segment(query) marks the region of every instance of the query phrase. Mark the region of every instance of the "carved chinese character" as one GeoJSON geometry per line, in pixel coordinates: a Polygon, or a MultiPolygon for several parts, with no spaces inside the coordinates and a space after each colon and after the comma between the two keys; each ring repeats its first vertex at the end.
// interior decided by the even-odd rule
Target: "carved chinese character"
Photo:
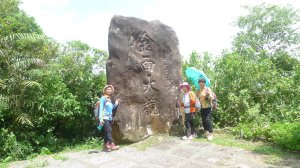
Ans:
{"type": "Polygon", "coordinates": [[[141,62],[141,64],[144,70],[151,72],[153,72],[152,69],[153,71],[154,61],[146,59],[144,60],[146,61],[141,62]]]}
{"type": "Polygon", "coordinates": [[[138,48],[140,49],[137,49],[141,52],[151,52],[153,51],[152,44],[153,46],[153,41],[150,37],[146,32],[143,32],[141,36],[140,41],[138,43],[138,48]]]}
{"type": "Polygon", "coordinates": [[[151,98],[146,98],[146,101],[143,106],[144,107],[144,111],[147,115],[154,114],[158,114],[157,105],[156,99],[153,97],[149,97],[151,98]]]}
{"type": "Polygon", "coordinates": [[[144,84],[144,88],[143,92],[145,93],[149,91],[151,88],[153,91],[157,91],[159,90],[152,85],[155,85],[156,83],[156,81],[151,79],[151,76],[148,76],[147,79],[148,80],[143,82],[144,84]]]}

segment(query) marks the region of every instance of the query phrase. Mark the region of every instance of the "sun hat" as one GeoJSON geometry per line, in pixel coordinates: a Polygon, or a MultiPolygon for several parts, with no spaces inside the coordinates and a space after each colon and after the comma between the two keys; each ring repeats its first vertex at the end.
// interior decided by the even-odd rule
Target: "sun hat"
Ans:
{"type": "Polygon", "coordinates": [[[113,85],[106,85],[103,89],[103,93],[104,95],[106,90],[109,86],[110,87],[112,88],[112,92],[114,92],[114,88],[113,85]]]}
{"type": "Polygon", "coordinates": [[[183,82],[183,83],[179,85],[179,86],[181,90],[183,86],[186,86],[188,90],[190,90],[190,86],[187,82],[183,82]]]}

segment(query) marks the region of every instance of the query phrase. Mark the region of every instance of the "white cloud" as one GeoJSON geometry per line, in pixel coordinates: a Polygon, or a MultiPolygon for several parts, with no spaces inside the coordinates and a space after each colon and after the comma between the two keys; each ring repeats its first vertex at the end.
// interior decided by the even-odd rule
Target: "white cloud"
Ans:
{"type": "Polygon", "coordinates": [[[35,18],[37,22],[42,28],[45,33],[59,41],[65,41],[65,40],[73,37],[73,35],[72,31],[76,24],[75,16],[75,12],[69,11],[65,11],[65,7],[67,6],[69,1],[67,0],[45,0],[41,1],[37,0],[23,0],[23,2],[21,6],[27,13],[35,18]]]}
{"type": "Polygon", "coordinates": [[[180,47],[182,55],[186,57],[186,56],[190,54],[193,49],[199,52],[203,52],[207,51],[213,53],[217,53],[226,48],[230,48],[231,39],[230,37],[234,35],[236,31],[236,29],[228,24],[234,20],[234,16],[238,16],[238,13],[240,13],[239,4],[232,4],[227,2],[219,1],[210,1],[206,2],[194,0],[180,1],[174,1],[168,0],[163,3],[160,1],[156,1],[156,5],[159,9],[153,14],[152,8],[147,11],[149,18],[157,17],[164,23],[171,26],[176,32],[180,42],[180,47]],[[238,10],[229,10],[233,8],[238,10]]]}
{"type": "Polygon", "coordinates": [[[108,50],[108,32],[110,21],[113,16],[113,14],[107,13],[93,13],[93,14],[86,18],[85,22],[78,28],[78,32],[79,34],[78,39],[80,39],[85,42],[91,45],[100,49],[108,50]]]}
{"type": "MultiPolygon", "coordinates": [[[[244,12],[240,6],[248,4],[253,5],[263,3],[259,0],[230,0],[226,1],[214,0],[207,1],[199,0],[187,0],[183,1],[165,0],[157,0],[141,2],[134,0],[125,1],[127,6],[115,4],[115,8],[104,11],[93,10],[93,12],[83,14],[78,11],[73,10],[68,7],[72,1],[70,0],[23,0],[22,8],[30,15],[34,17],[41,26],[46,34],[61,42],[72,40],[80,40],[92,46],[102,49],[107,50],[107,44],[108,32],[110,21],[113,15],[117,15],[132,16],[147,20],[159,20],[167,25],[171,26],[177,34],[180,44],[181,54],[186,57],[194,50],[201,53],[207,51],[216,54],[220,53],[222,49],[229,48],[233,37],[236,33],[238,28],[228,25],[244,12]]],[[[283,5],[290,4],[299,9],[300,9],[300,3],[296,2],[299,0],[266,0],[267,3],[270,3],[283,5]]],[[[101,5],[105,5],[102,1],[101,5]]]]}
{"type": "Polygon", "coordinates": [[[112,19],[113,14],[107,13],[103,13],[102,11],[91,13],[87,16],[81,20],[77,19],[81,16],[81,13],[76,13],[76,11],[72,11],[66,8],[71,0],[42,0],[44,1],[36,0],[23,0],[23,4],[21,6],[29,15],[33,16],[46,34],[47,35],[62,43],[72,40],[79,40],[99,49],[108,50],[107,47],[108,30],[111,17],[112,19]]]}

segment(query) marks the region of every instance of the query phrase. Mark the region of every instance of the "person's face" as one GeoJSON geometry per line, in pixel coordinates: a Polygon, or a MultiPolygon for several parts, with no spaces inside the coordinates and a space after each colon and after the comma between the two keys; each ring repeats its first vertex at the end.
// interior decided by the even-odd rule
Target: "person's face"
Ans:
{"type": "Polygon", "coordinates": [[[202,89],[205,85],[205,82],[204,81],[200,81],[199,84],[202,89]]]}
{"type": "Polygon", "coordinates": [[[187,92],[188,90],[187,86],[183,86],[182,89],[184,92],[187,92]]]}
{"type": "Polygon", "coordinates": [[[112,93],[112,89],[113,88],[110,87],[106,88],[106,93],[107,95],[111,95],[112,93]]]}

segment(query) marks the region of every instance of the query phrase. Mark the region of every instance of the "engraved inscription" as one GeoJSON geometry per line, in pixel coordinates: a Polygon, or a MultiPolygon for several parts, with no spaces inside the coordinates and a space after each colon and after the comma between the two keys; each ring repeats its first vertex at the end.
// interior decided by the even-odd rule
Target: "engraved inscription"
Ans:
{"type": "Polygon", "coordinates": [[[144,59],[143,63],[142,61],[141,64],[143,68],[143,70],[144,70],[148,71],[152,73],[153,71],[154,61],[153,61],[149,59],[144,59]]]}
{"type": "Polygon", "coordinates": [[[150,37],[146,32],[143,32],[139,41],[138,42],[138,50],[141,52],[152,52],[153,50],[153,46],[152,48],[153,42],[153,41],[150,37]]]}
{"type": "Polygon", "coordinates": [[[147,98],[146,96],[146,101],[143,105],[144,111],[147,115],[158,115],[157,104],[156,99],[153,97],[149,97],[147,98]]]}

